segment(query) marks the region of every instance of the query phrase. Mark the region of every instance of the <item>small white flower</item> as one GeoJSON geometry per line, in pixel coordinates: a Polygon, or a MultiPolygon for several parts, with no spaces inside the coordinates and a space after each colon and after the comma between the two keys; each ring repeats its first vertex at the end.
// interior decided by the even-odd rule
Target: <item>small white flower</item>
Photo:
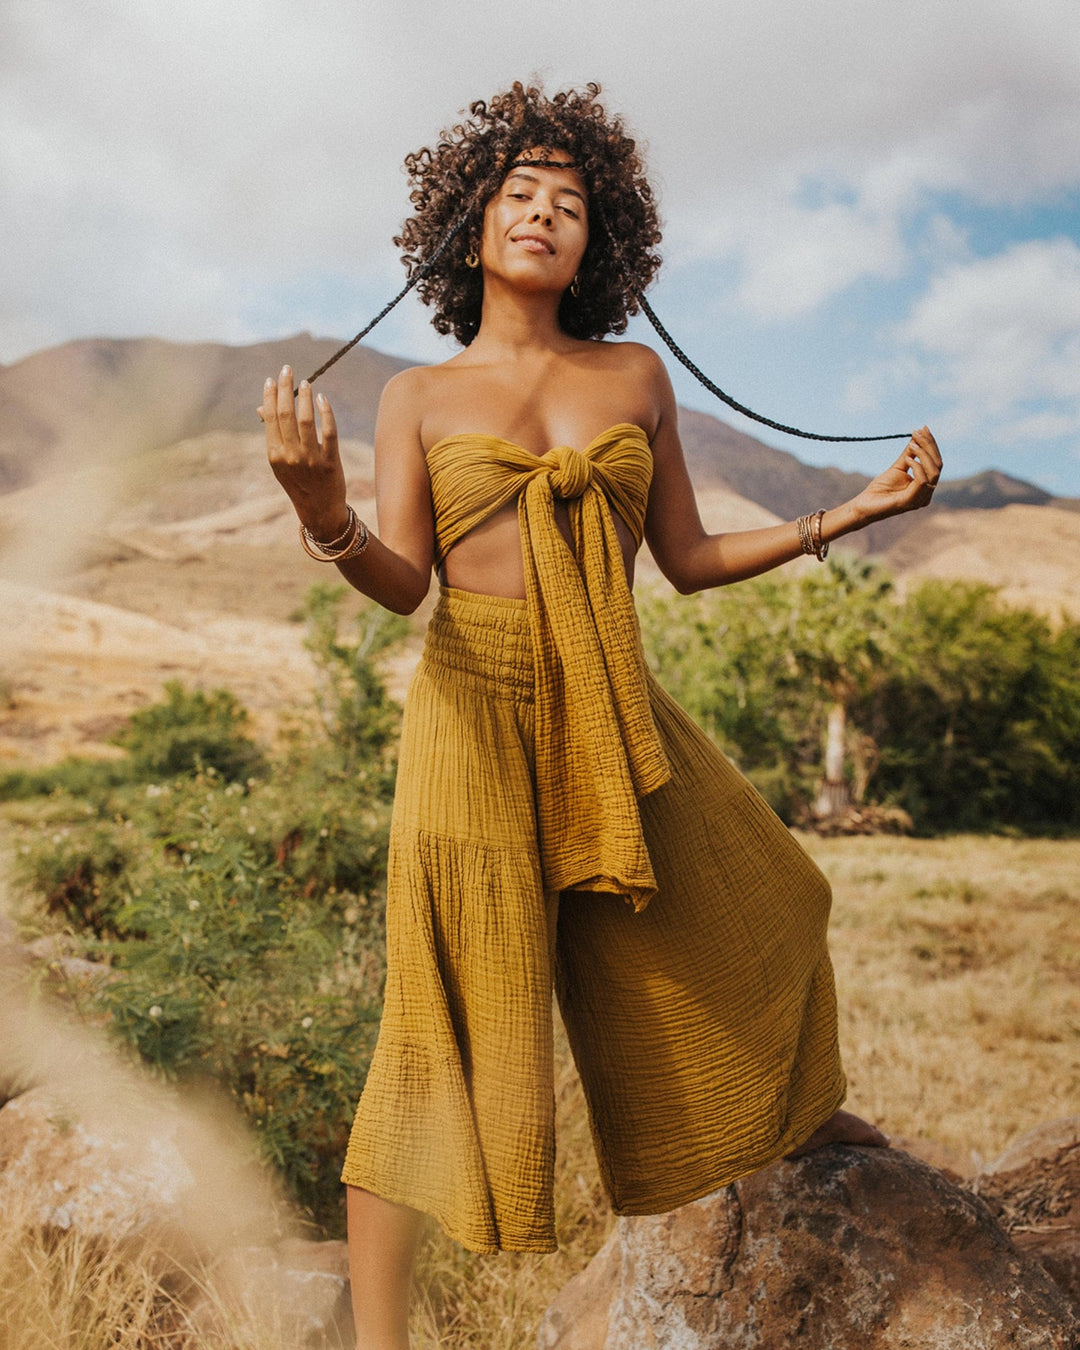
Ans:
{"type": "Polygon", "coordinates": [[[320,837],[325,838],[329,837],[329,829],[326,827],[322,827],[320,830],[320,837]]]}
{"type": "Polygon", "coordinates": [[[156,1019],[161,1017],[163,1010],[161,1006],[155,1004],[148,1009],[148,1014],[151,1018],[156,1019]]]}
{"type": "Polygon", "coordinates": [[[247,828],[247,832],[249,835],[253,835],[256,833],[256,829],[255,825],[249,825],[247,828]]]}
{"type": "Polygon", "coordinates": [[[198,910],[200,907],[200,903],[197,899],[193,899],[189,900],[188,905],[189,910],[193,912],[198,910]]]}
{"type": "Polygon", "coordinates": [[[306,1016],[300,1020],[302,1028],[307,1029],[311,1027],[314,1019],[310,1016],[306,1016]]]}

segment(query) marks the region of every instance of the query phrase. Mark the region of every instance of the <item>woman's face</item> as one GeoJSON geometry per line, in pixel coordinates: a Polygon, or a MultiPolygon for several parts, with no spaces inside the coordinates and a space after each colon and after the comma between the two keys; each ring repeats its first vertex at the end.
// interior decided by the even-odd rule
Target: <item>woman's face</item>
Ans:
{"type": "Polygon", "coordinates": [[[572,161],[570,153],[554,149],[533,148],[517,156],[515,164],[485,208],[480,258],[486,276],[498,276],[524,289],[565,291],[577,274],[588,240],[588,219],[585,183],[576,169],[547,167],[529,162],[535,160],[572,161]]]}

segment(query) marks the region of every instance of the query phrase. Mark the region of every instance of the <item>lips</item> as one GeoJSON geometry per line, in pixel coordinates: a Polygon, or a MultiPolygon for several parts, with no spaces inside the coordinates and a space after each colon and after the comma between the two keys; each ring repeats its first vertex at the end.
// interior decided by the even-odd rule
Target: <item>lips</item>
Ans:
{"type": "Polygon", "coordinates": [[[555,250],[552,244],[542,236],[533,234],[524,234],[513,237],[513,242],[519,243],[528,251],[538,253],[545,252],[549,254],[554,254],[555,250]]]}

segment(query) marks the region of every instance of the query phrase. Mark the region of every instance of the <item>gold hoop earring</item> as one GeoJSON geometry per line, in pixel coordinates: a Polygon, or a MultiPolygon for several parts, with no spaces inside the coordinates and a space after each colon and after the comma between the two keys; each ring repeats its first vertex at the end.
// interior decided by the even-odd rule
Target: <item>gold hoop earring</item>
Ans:
{"type": "Polygon", "coordinates": [[[579,275],[576,274],[569,288],[572,296],[576,299],[580,294],[580,280],[579,275]]]}
{"type": "Polygon", "coordinates": [[[479,267],[479,258],[474,249],[470,251],[465,257],[465,265],[471,269],[475,269],[479,267]]]}

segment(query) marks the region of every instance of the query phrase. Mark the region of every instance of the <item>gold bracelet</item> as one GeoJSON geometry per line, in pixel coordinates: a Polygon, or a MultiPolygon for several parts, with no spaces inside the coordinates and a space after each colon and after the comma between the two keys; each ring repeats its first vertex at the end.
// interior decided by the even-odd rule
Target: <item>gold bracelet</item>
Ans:
{"type": "Polygon", "coordinates": [[[822,522],[825,511],[822,509],[811,515],[805,515],[798,518],[796,524],[803,554],[816,556],[819,561],[824,562],[828,553],[829,543],[822,540],[822,522]]]}
{"type": "Polygon", "coordinates": [[[345,531],[329,544],[321,542],[301,522],[299,529],[301,543],[306,553],[315,560],[329,562],[339,562],[362,555],[370,540],[369,530],[365,523],[360,520],[351,506],[347,506],[348,522],[345,531]]]}
{"type": "Polygon", "coordinates": [[[808,519],[809,531],[813,547],[812,551],[820,562],[825,562],[829,549],[829,542],[822,540],[822,525],[825,509],[819,509],[813,516],[808,519]]]}

